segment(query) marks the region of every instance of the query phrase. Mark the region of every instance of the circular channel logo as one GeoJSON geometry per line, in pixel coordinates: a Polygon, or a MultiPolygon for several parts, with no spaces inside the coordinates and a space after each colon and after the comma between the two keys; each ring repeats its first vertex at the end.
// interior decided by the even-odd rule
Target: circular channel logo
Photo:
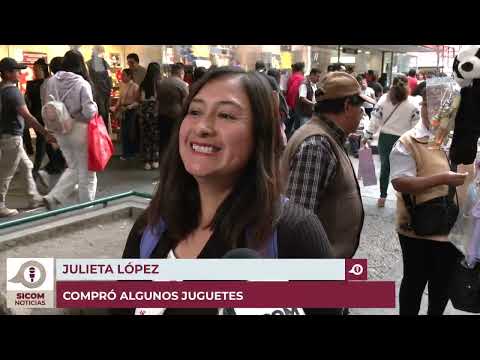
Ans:
{"type": "Polygon", "coordinates": [[[39,287],[45,282],[46,276],[46,271],[44,267],[41,263],[31,260],[33,261],[28,261],[23,264],[22,265],[15,276],[8,282],[16,283],[20,283],[24,286],[30,289],[34,289],[39,287]]]}

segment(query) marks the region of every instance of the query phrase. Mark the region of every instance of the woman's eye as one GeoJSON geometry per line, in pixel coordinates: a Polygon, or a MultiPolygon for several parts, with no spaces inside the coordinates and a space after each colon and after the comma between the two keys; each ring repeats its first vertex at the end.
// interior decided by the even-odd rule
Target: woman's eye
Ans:
{"type": "Polygon", "coordinates": [[[235,118],[236,117],[231,114],[227,113],[220,113],[220,117],[228,120],[234,120],[235,118]]]}
{"type": "Polygon", "coordinates": [[[189,110],[188,114],[194,116],[196,116],[200,115],[200,111],[198,110],[193,109],[189,110]]]}

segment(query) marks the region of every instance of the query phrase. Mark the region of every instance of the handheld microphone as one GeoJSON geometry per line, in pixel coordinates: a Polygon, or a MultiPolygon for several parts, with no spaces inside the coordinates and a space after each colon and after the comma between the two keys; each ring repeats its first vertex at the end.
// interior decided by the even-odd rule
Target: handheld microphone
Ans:
{"type": "Polygon", "coordinates": [[[229,259],[242,259],[257,258],[261,258],[260,254],[257,252],[251,249],[245,248],[239,248],[228,251],[222,258],[229,259]]]}
{"type": "MultiPolygon", "coordinates": [[[[225,309],[219,309],[219,315],[305,315],[303,309],[299,308],[229,308],[225,309]]],[[[239,248],[228,251],[222,258],[235,259],[255,259],[262,258],[259,253],[251,249],[245,248],[239,248]]]]}

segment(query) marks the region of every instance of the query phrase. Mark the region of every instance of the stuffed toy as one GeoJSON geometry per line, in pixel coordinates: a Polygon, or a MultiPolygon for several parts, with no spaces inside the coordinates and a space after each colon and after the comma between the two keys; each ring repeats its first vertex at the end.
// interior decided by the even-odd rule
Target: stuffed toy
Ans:
{"type": "Polygon", "coordinates": [[[450,158],[454,164],[472,164],[476,158],[477,150],[477,143],[480,136],[480,45],[472,45],[462,49],[455,58],[453,66],[454,76],[456,81],[461,86],[460,97],[461,95],[460,104],[455,119],[454,133],[450,150],[450,158]]]}

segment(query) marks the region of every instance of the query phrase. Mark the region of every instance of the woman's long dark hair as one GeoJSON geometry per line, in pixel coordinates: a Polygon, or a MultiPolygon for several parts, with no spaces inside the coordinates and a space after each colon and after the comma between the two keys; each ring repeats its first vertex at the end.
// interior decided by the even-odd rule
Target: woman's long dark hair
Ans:
{"type": "Polygon", "coordinates": [[[87,67],[84,60],[83,55],[79,51],[75,50],[70,50],[65,53],[63,58],[62,65],[62,70],[65,71],[74,73],[83,77],[87,82],[92,83],[90,79],[87,67]]]}
{"type": "MultiPolygon", "coordinates": [[[[228,247],[233,248],[241,245],[245,239],[245,230],[249,230],[249,246],[260,249],[271,233],[273,224],[278,217],[281,187],[279,172],[279,164],[281,153],[281,137],[277,119],[275,113],[273,93],[264,75],[254,72],[246,72],[242,69],[230,67],[220,67],[206,73],[198,82],[193,85],[185,104],[184,115],[186,115],[191,102],[203,86],[213,80],[225,78],[238,77],[242,83],[241,88],[248,96],[252,111],[254,146],[254,151],[246,167],[237,180],[233,190],[218,208],[210,227],[228,247]]],[[[173,249],[182,239],[198,227],[201,206],[197,182],[185,169],[179,151],[179,131],[182,119],[175,126],[164,158],[161,165],[161,177],[154,197],[147,211],[150,225],[156,225],[161,217],[167,225],[169,233],[173,241],[170,245],[173,249]]]]}
{"type": "Polygon", "coordinates": [[[147,99],[155,96],[155,89],[157,82],[161,76],[161,69],[159,63],[153,62],[148,65],[145,77],[140,86],[140,92],[142,89],[145,93],[145,98],[147,99]]]}
{"type": "Polygon", "coordinates": [[[409,93],[408,80],[406,76],[402,75],[397,75],[393,80],[392,85],[389,91],[388,96],[391,102],[396,105],[404,101],[408,98],[409,93]]]}
{"type": "Polygon", "coordinates": [[[36,60],[33,65],[35,66],[36,65],[40,67],[41,68],[44,75],[44,79],[46,79],[51,76],[50,75],[48,64],[47,64],[45,59],[43,58],[39,58],[41,59],[36,60]]]}

